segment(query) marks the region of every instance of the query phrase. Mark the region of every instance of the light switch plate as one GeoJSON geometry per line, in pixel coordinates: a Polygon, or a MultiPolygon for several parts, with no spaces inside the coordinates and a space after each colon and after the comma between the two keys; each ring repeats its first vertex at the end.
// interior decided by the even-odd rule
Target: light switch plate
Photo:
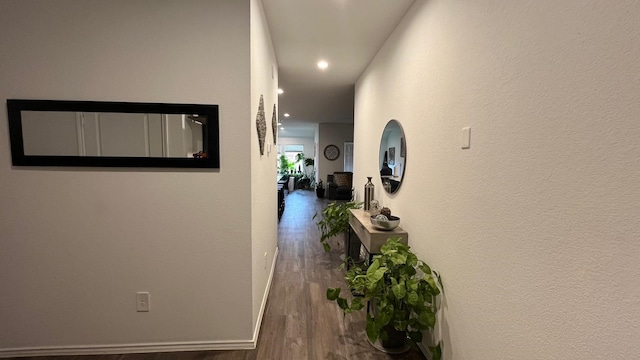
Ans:
{"type": "Polygon", "coordinates": [[[470,127],[466,127],[462,128],[462,142],[461,140],[462,146],[461,144],[462,149],[469,149],[470,147],[470,127]]]}
{"type": "Polygon", "coordinates": [[[150,296],[149,292],[140,292],[136,293],[136,307],[138,312],[149,312],[150,310],[150,296]]]}

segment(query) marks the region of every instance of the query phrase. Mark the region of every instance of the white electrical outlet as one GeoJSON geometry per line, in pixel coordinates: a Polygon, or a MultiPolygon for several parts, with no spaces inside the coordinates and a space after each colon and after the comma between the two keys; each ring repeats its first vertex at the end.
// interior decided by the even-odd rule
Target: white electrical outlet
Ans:
{"type": "Polygon", "coordinates": [[[150,296],[149,292],[140,292],[136,293],[136,307],[138,312],[149,312],[150,310],[150,296]]]}

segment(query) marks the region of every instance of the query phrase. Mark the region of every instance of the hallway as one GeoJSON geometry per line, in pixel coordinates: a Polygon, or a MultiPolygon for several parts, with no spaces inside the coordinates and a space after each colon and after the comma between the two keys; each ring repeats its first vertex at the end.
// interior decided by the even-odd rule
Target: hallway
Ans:
{"type": "Polygon", "coordinates": [[[318,199],[313,191],[296,190],[286,196],[286,208],[280,223],[278,239],[279,255],[257,347],[254,351],[217,352],[201,355],[218,359],[289,359],[293,360],[312,359],[344,360],[349,359],[425,359],[418,349],[412,349],[409,353],[393,356],[385,354],[376,350],[367,343],[365,332],[365,311],[344,316],[336,304],[325,299],[326,288],[340,285],[343,281],[344,273],[337,268],[341,265],[340,255],[343,251],[343,242],[337,238],[330,241],[332,248],[331,253],[325,253],[319,241],[320,235],[312,216],[331,201],[324,199],[318,199]]]}
{"type": "MultiPolygon", "coordinates": [[[[39,360],[246,360],[334,360],[399,359],[417,360],[425,358],[418,349],[411,349],[407,354],[391,355],[380,352],[369,345],[365,333],[365,311],[357,312],[344,317],[336,304],[325,299],[326,288],[339,286],[344,280],[342,271],[338,269],[341,263],[340,257],[344,244],[336,238],[330,241],[332,248],[331,253],[325,253],[319,241],[320,234],[312,218],[316,211],[320,210],[331,201],[324,199],[317,199],[314,191],[296,190],[286,196],[286,208],[279,225],[278,245],[279,253],[257,346],[255,350],[178,352],[137,354],[76,356],[36,357],[30,359],[39,360]]],[[[23,360],[29,358],[15,358],[23,360]]]]}

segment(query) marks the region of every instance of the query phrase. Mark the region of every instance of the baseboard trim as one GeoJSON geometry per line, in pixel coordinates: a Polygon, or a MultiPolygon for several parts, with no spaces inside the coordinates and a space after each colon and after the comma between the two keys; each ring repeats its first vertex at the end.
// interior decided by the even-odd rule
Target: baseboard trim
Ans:
{"type": "Polygon", "coordinates": [[[262,302],[260,308],[254,332],[252,341],[254,345],[253,349],[256,347],[263,317],[271,287],[273,278],[275,272],[275,268],[279,253],[279,249],[280,248],[276,247],[266,287],[262,302]]]}
{"type": "Polygon", "coordinates": [[[255,349],[257,342],[262,321],[275,270],[278,254],[278,248],[276,247],[274,258],[255,328],[253,334],[253,339],[247,340],[210,341],[190,342],[145,343],[134,344],[118,345],[91,345],[61,346],[17,348],[0,349],[0,358],[42,356],[75,355],[103,355],[112,354],[135,353],[171,352],[182,351],[227,350],[240,350],[255,349]]]}
{"type": "Polygon", "coordinates": [[[422,343],[417,343],[418,348],[419,348],[423,355],[427,360],[431,360],[432,358],[430,350],[422,343]]]}
{"type": "Polygon", "coordinates": [[[417,345],[419,349],[423,355],[426,359],[431,360],[430,352],[428,350],[421,342],[419,343],[416,342],[417,345]]]}
{"type": "Polygon", "coordinates": [[[147,343],[120,345],[89,345],[67,346],[53,346],[49,347],[0,349],[0,358],[36,356],[77,355],[96,355],[111,354],[134,353],[168,352],[181,351],[216,350],[226,350],[249,349],[255,348],[255,341],[232,340],[227,341],[180,342],[162,343],[147,343]]]}

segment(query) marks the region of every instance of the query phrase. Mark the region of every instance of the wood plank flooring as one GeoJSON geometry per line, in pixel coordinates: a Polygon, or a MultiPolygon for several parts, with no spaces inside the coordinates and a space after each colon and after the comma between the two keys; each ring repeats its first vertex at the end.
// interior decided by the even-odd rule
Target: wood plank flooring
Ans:
{"type": "Polygon", "coordinates": [[[329,201],[325,199],[317,199],[314,191],[295,190],[286,196],[286,207],[279,225],[278,245],[279,255],[257,346],[255,350],[221,351],[203,351],[112,355],[39,357],[33,360],[300,360],[405,359],[410,360],[425,359],[418,349],[412,349],[405,354],[389,355],[374,349],[366,340],[364,311],[344,316],[335,303],[325,299],[326,287],[344,286],[344,273],[338,268],[341,263],[340,255],[345,251],[342,237],[330,241],[333,250],[327,254],[319,242],[320,235],[312,218],[316,211],[321,210],[329,201]]]}

